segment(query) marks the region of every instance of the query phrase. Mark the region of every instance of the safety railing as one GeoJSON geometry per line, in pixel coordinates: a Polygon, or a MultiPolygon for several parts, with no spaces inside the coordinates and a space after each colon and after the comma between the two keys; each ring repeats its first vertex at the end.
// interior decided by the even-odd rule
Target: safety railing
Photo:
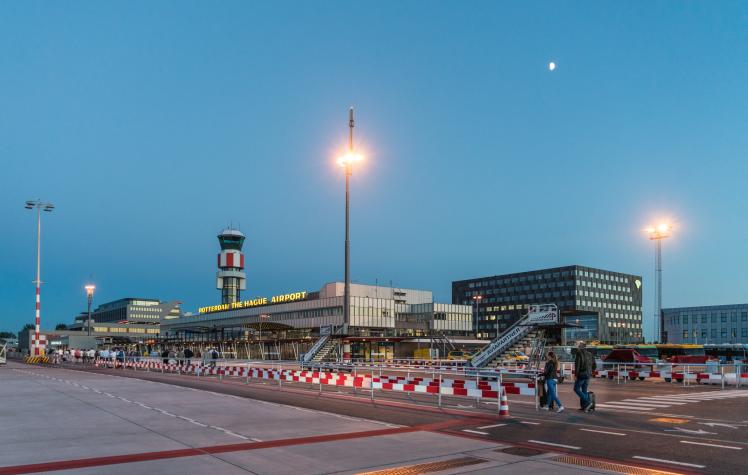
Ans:
{"type": "Polygon", "coordinates": [[[328,334],[320,337],[310,349],[310,350],[306,352],[303,356],[302,361],[306,363],[311,361],[318,352],[326,345],[330,338],[330,334],[328,334]]]}
{"type": "Polygon", "coordinates": [[[7,361],[7,342],[3,341],[1,342],[0,343],[0,364],[5,364],[7,361]]]}
{"type": "MultiPolygon", "coordinates": [[[[707,362],[703,364],[673,363],[667,362],[643,363],[606,362],[598,361],[592,377],[613,379],[619,384],[637,380],[642,381],[653,379],[660,379],[666,382],[686,386],[694,384],[714,384],[722,387],[731,386],[739,387],[748,384],[748,364],[741,361],[730,363],[707,362]]],[[[572,363],[561,363],[561,374],[571,377],[574,373],[572,363]]]]}
{"type": "Polygon", "coordinates": [[[532,397],[538,407],[537,373],[515,374],[509,379],[506,374],[493,370],[473,370],[473,374],[466,374],[463,370],[441,369],[432,368],[430,374],[406,369],[366,368],[339,364],[327,364],[325,368],[309,369],[298,368],[298,362],[284,362],[245,361],[218,359],[205,363],[201,361],[185,361],[181,364],[164,363],[161,358],[144,357],[127,360],[108,359],[95,361],[96,366],[126,370],[182,374],[194,376],[198,378],[215,377],[221,382],[226,378],[244,378],[246,385],[252,379],[277,380],[279,387],[286,383],[299,383],[312,384],[321,394],[325,386],[350,388],[355,394],[364,390],[373,400],[376,393],[403,393],[408,396],[432,397],[440,408],[445,397],[475,399],[477,408],[484,404],[496,404],[500,414],[507,414],[507,394],[532,397]]]}

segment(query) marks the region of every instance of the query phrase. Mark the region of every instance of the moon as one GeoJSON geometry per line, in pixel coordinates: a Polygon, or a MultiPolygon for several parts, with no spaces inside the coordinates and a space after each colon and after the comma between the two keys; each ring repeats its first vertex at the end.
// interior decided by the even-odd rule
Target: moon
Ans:
{"type": "Polygon", "coordinates": [[[555,62],[551,62],[548,64],[548,68],[550,71],[554,71],[556,67],[556,66],[555,62]]]}

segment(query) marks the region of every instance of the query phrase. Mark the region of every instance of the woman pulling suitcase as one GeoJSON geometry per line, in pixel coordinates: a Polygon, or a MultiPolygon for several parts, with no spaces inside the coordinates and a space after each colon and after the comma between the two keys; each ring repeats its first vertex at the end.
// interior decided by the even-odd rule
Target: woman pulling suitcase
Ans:
{"type": "Polygon", "coordinates": [[[555,412],[559,413],[563,411],[564,407],[557,395],[557,386],[559,362],[557,357],[553,351],[548,352],[548,353],[543,375],[545,380],[545,384],[547,388],[547,402],[549,403],[540,407],[544,410],[549,410],[549,405],[555,403],[558,407],[555,412]]]}

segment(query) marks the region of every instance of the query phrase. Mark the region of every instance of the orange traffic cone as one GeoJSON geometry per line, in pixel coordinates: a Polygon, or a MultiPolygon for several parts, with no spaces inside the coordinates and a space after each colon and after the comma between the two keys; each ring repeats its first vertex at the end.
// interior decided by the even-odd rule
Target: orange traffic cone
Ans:
{"type": "Polygon", "coordinates": [[[508,398],[507,397],[505,388],[502,387],[501,390],[499,413],[500,416],[508,416],[509,414],[508,398]]]}

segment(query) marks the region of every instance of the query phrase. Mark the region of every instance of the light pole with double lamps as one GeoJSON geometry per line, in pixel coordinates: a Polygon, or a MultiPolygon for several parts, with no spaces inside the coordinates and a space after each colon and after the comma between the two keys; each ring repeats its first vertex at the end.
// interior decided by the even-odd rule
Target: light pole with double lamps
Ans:
{"type": "Polygon", "coordinates": [[[42,356],[42,346],[40,339],[40,288],[41,284],[40,275],[40,252],[41,230],[41,211],[50,212],[54,209],[54,204],[35,200],[29,200],[25,202],[25,209],[37,209],[37,268],[35,284],[36,284],[36,298],[35,321],[35,335],[32,344],[33,356],[42,356]]]}

